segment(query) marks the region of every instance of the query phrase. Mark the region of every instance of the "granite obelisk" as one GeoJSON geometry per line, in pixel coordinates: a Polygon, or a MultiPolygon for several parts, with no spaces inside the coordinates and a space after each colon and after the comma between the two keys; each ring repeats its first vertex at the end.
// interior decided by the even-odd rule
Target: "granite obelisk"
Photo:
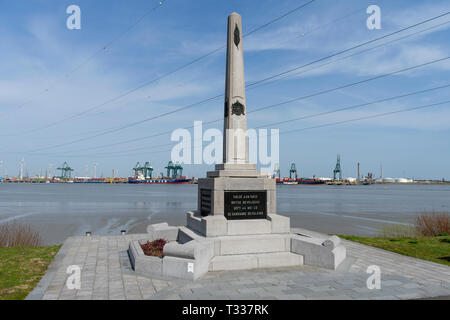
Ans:
{"type": "Polygon", "coordinates": [[[248,164],[248,145],[246,135],[247,126],[246,121],[246,109],[245,86],[244,67],[243,48],[242,25],[242,20],[240,15],[236,13],[232,13],[228,18],[227,52],[226,75],[224,125],[223,164],[248,164]]]}
{"type": "MultiPolygon", "coordinates": [[[[275,180],[268,178],[256,170],[256,164],[250,164],[248,148],[244,66],[242,24],[241,16],[236,13],[231,13],[228,18],[227,47],[225,97],[224,112],[223,155],[223,163],[215,165],[215,170],[207,172],[207,178],[199,179],[198,212],[208,221],[212,221],[214,216],[215,226],[222,224],[223,227],[219,233],[225,231],[227,220],[253,220],[258,219],[267,220],[269,214],[276,214],[276,191],[275,180]]],[[[209,234],[218,234],[219,229],[217,228],[209,234]]]]}

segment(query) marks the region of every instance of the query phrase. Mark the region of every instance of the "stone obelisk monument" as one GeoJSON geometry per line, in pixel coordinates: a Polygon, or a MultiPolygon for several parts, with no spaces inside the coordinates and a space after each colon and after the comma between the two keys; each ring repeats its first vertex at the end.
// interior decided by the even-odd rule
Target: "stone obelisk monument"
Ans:
{"type": "Polygon", "coordinates": [[[223,164],[248,164],[248,144],[245,136],[247,128],[246,122],[246,110],[245,87],[244,69],[243,46],[243,41],[241,33],[242,27],[241,16],[233,12],[228,18],[227,51],[226,78],[225,98],[224,127],[223,164]]]}
{"type": "Polygon", "coordinates": [[[198,181],[198,209],[187,213],[187,226],[171,227],[166,224],[149,225],[147,238],[130,243],[129,252],[132,264],[136,271],[142,274],[196,279],[209,271],[232,270],[307,265],[335,269],[347,255],[338,237],[333,237],[321,239],[311,235],[291,233],[289,218],[276,214],[276,180],[260,174],[256,169],[256,164],[249,164],[246,132],[247,128],[242,31],[241,16],[233,12],[228,18],[228,25],[224,124],[223,163],[215,165],[215,170],[207,173],[207,177],[198,181]],[[170,242],[164,246],[164,258],[150,257],[144,255],[140,243],[162,238],[170,242]]]}
{"type": "Polygon", "coordinates": [[[260,174],[256,169],[256,164],[249,164],[248,155],[247,123],[245,89],[242,25],[241,15],[233,12],[228,18],[226,78],[224,111],[223,154],[223,164],[215,165],[215,171],[207,172],[207,179],[199,179],[199,195],[198,199],[199,213],[208,220],[215,220],[214,226],[223,225],[218,229],[214,227],[213,235],[226,234],[227,220],[263,219],[267,220],[267,215],[275,214],[276,206],[276,198],[275,181],[260,174]]]}

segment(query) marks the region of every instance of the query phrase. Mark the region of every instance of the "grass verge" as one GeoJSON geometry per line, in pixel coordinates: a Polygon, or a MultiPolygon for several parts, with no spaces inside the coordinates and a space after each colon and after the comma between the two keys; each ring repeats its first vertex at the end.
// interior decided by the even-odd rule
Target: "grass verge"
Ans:
{"type": "Polygon", "coordinates": [[[403,238],[374,238],[340,235],[341,238],[353,241],[386,250],[409,256],[450,266],[450,236],[446,235],[431,237],[403,238]]]}
{"type": "Polygon", "coordinates": [[[0,248],[0,300],[24,300],[28,294],[38,283],[61,246],[42,247],[14,247],[0,248]]]}

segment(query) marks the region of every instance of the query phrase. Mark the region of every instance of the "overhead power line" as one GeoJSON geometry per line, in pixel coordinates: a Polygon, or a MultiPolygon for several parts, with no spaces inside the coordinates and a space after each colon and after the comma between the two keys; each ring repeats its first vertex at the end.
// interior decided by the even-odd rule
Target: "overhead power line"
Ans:
{"type": "MultiPolygon", "coordinates": [[[[293,75],[296,75],[308,72],[324,66],[344,60],[359,54],[363,53],[400,41],[430,30],[435,29],[449,23],[450,21],[446,21],[446,22],[421,30],[393,40],[352,54],[345,56],[341,58],[330,61],[326,63],[315,66],[301,72],[298,72],[293,75]]],[[[100,146],[85,148],[77,150],[81,152],[83,151],[94,150],[101,148],[104,148],[139,141],[145,140],[165,135],[165,134],[169,134],[173,131],[171,130],[140,137],[113,143],[108,144],[104,144],[100,146]]],[[[257,88],[264,85],[272,84],[276,81],[278,81],[290,76],[292,75],[288,75],[284,77],[274,80],[274,82],[269,82],[265,83],[249,88],[249,90],[257,88]]],[[[215,123],[223,120],[223,118],[219,118],[217,119],[208,121],[203,123],[205,125],[215,123]]],[[[193,128],[193,126],[183,128],[185,129],[189,129],[193,128]]],[[[258,110],[254,111],[258,113],[258,110]]],[[[98,132],[103,130],[97,130],[98,132]]]]}
{"type": "Polygon", "coordinates": [[[449,88],[450,84],[446,84],[446,85],[435,87],[428,89],[413,92],[396,96],[359,104],[349,106],[322,112],[300,117],[290,119],[282,121],[269,123],[255,128],[261,128],[265,127],[266,128],[271,127],[276,125],[280,125],[300,120],[303,120],[321,116],[339,112],[358,108],[376,104],[393,100],[412,96],[442,89],[449,88]]]}
{"type": "MultiPolygon", "coordinates": [[[[308,130],[332,126],[342,124],[364,120],[372,119],[385,116],[407,112],[444,105],[450,103],[450,100],[446,100],[446,101],[430,104],[409,108],[388,112],[380,113],[368,116],[355,118],[346,120],[328,123],[324,124],[286,131],[279,132],[279,134],[288,134],[295,133],[308,130]]],[[[114,155],[119,157],[123,156],[127,157],[130,156],[134,156],[144,154],[148,154],[148,152],[139,152],[141,153],[129,154],[118,154],[114,155]]],[[[64,155],[63,157],[84,157],[97,156],[99,155],[64,155]]],[[[151,153],[158,153],[169,152],[173,149],[166,149],[153,152],[151,153]]],[[[48,156],[47,154],[32,154],[39,156],[39,155],[48,156]]],[[[107,155],[108,157],[111,155],[107,155]]]]}
{"type": "MultiPolygon", "coordinates": [[[[368,44],[384,39],[388,37],[437,19],[450,14],[450,12],[448,12],[434,17],[401,29],[383,36],[367,41],[362,43],[327,56],[282,72],[274,75],[246,85],[247,88],[260,84],[286,74],[328,59],[350,51],[368,44]]],[[[74,141],[76,142],[83,141],[93,138],[114,132],[133,126],[150,121],[178,112],[200,105],[223,96],[223,93],[218,95],[183,107],[178,108],[173,111],[154,116],[116,128],[111,128],[106,130],[102,133],[74,141]]],[[[119,96],[120,98],[128,94],[126,93],[119,96]]],[[[107,102],[108,103],[116,99],[115,97],[107,102]]],[[[38,129],[35,129],[28,132],[36,131],[38,129]]],[[[66,121],[66,119],[60,121],[66,121]]],[[[84,115],[85,111],[82,112],[84,115]]]]}
{"type": "Polygon", "coordinates": [[[442,23],[429,27],[407,35],[402,37],[396,38],[390,41],[381,43],[381,44],[359,51],[327,62],[319,65],[313,66],[311,68],[290,74],[285,75],[272,81],[261,83],[256,85],[246,89],[250,90],[261,87],[261,86],[273,84],[274,82],[282,80],[293,76],[297,76],[328,65],[333,64],[367,52],[383,47],[387,46],[412,37],[426,32],[443,26],[450,23],[450,20],[449,20],[442,23]]]}
{"type": "Polygon", "coordinates": [[[254,82],[247,85],[247,88],[258,84],[278,77],[292,72],[294,71],[308,66],[314,64],[331,58],[361,47],[378,41],[391,36],[413,28],[418,26],[432,21],[443,17],[450,14],[450,11],[445,13],[423,21],[409,26],[388,34],[362,43],[341,51],[335,53],[319,59],[313,61],[287,70],[271,76],[265,78],[254,82]]]}
{"type": "MultiPolygon", "coordinates": [[[[444,85],[422,90],[394,96],[373,101],[361,104],[347,106],[331,110],[304,116],[290,119],[282,121],[269,123],[261,126],[255,128],[267,128],[272,127],[276,125],[283,124],[295,121],[307,119],[344,111],[372,105],[403,98],[439,90],[444,89],[450,87],[450,84],[444,85]]],[[[118,152],[111,151],[102,153],[90,154],[85,156],[110,155],[114,155],[118,152]]],[[[157,145],[147,146],[144,148],[156,148],[166,146],[170,146],[174,144],[171,142],[169,143],[161,144],[157,145]]],[[[99,149],[100,145],[96,147],[89,148],[73,151],[74,152],[79,152],[88,150],[99,149]]],[[[142,147],[136,149],[120,150],[121,153],[126,152],[128,153],[134,151],[141,150],[142,147]]],[[[218,120],[214,120],[203,123],[202,125],[206,125],[223,120],[222,118],[218,120]]],[[[167,131],[167,132],[156,134],[152,136],[157,136],[165,134],[169,134],[173,131],[167,131]]],[[[190,129],[194,128],[194,126],[190,126],[182,129],[190,129]]],[[[136,139],[128,141],[133,143],[136,139]]],[[[55,154],[46,154],[52,156],[55,154]]],[[[116,144],[111,144],[112,147],[116,144]]]]}
{"type": "Polygon", "coordinates": [[[422,109],[438,106],[450,103],[450,100],[426,105],[393,111],[362,117],[346,120],[329,123],[320,125],[312,126],[303,128],[280,132],[279,134],[287,134],[306,130],[325,127],[335,125],[347,123],[357,121],[371,119],[384,116],[396,114],[406,112],[422,109]]]}
{"type": "MultiPolygon", "coordinates": [[[[449,57],[439,59],[435,59],[431,61],[417,65],[392,72],[385,74],[380,75],[367,79],[355,82],[341,86],[321,91],[311,94],[288,100],[283,102],[270,105],[259,108],[252,110],[246,112],[251,113],[271,108],[306,99],[328,93],[350,87],[386,77],[408,71],[432,64],[450,59],[450,55],[449,57]]],[[[188,107],[184,107],[158,115],[151,118],[147,118],[127,125],[94,135],[64,143],[59,144],[47,147],[39,148],[29,152],[35,152],[71,145],[80,142],[92,139],[93,138],[102,136],[125,129],[131,126],[133,126],[159,118],[166,116],[166,115],[174,113],[186,108],[188,107]]],[[[205,99],[202,103],[215,99],[216,97],[205,99]]]]}
{"type": "Polygon", "coordinates": [[[315,0],[312,0],[299,6],[274,19],[252,30],[243,35],[245,37],[254,33],[284,18],[301,9],[315,2],[315,0]]]}
{"type": "Polygon", "coordinates": [[[417,65],[405,68],[392,72],[380,75],[359,81],[329,89],[320,91],[315,93],[299,97],[282,102],[254,109],[246,112],[251,113],[257,112],[271,108],[307,99],[328,93],[329,93],[354,86],[383,78],[412,70],[443,61],[450,59],[450,56],[444,58],[436,59],[417,65]]]}
{"type": "MultiPolygon", "coordinates": [[[[64,74],[61,78],[66,78],[84,66],[90,61],[103,52],[108,48],[114,43],[123,37],[127,34],[139,24],[148,16],[163,5],[167,0],[160,0],[156,6],[154,6],[140,17],[123,32],[103,45],[80,63],[72,69],[64,74]]],[[[60,80],[54,80],[52,84],[24,102],[16,107],[14,110],[20,109],[29,103],[33,101],[38,97],[45,93],[49,92],[54,83],[56,83],[60,80]]]]}
{"type": "MultiPolygon", "coordinates": [[[[33,133],[34,132],[49,128],[84,115],[92,111],[100,108],[106,105],[116,101],[156,82],[171,75],[192,65],[208,57],[225,48],[227,45],[223,45],[195,59],[176,68],[157,77],[143,83],[121,94],[109,99],[102,103],[88,108],[82,111],[72,115],[56,121],[50,123],[41,127],[26,131],[23,134],[33,133]]],[[[308,2],[299,6],[276,18],[262,25],[243,35],[245,37],[254,33],[282,19],[299,10],[316,1],[317,0],[312,0],[308,2]]]]}
{"type": "MultiPolygon", "coordinates": [[[[161,114],[114,128],[107,129],[106,131],[90,136],[69,142],[35,150],[36,151],[45,150],[65,146],[84,141],[125,129],[131,127],[169,115],[184,110],[200,105],[223,96],[223,94],[218,94],[220,95],[205,99],[199,102],[195,103],[161,114]]],[[[341,51],[332,55],[327,56],[328,58],[349,51],[353,48],[358,48],[362,46],[385,38],[391,35],[397,34],[402,31],[410,29],[415,26],[417,26],[444,16],[450,14],[450,12],[445,13],[404,28],[380,37],[341,51]]],[[[352,85],[347,85],[333,89],[330,89],[325,92],[317,93],[313,95],[301,97],[290,101],[260,108],[249,112],[254,112],[295,101],[309,97],[345,88],[352,85]]],[[[288,73],[288,70],[278,74],[253,83],[247,86],[255,85],[284,74],[288,73]]],[[[325,60],[327,58],[322,58],[301,66],[291,69],[291,71],[300,69],[300,68],[311,65],[314,63],[325,60]]],[[[426,65],[424,64],[389,74],[389,75],[409,70],[426,65]]],[[[448,58],[441,59],[427,63],[428,64],[435,63],[448,58]]],[[[367,79],[356,83],[355,84],[363,83],[371,80],[367,79]]],[[[383,77],[388,75],[382,75],[375,78],[375,79],[383,77]]]]}

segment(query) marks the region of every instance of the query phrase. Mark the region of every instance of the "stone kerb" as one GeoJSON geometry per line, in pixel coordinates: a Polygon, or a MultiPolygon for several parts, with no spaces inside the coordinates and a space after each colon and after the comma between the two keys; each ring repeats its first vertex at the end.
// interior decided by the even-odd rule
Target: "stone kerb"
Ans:
{"type": "Polygon", "coordinates": [[[346,257],[346,248],[341,244],[341,240],[336,235],[326,239],[313,238],[306,236],[295,234],[291,234],[291,252],[298,254],[303,255],[304,259],[304,264],[307,265],[336,270],[346,257]]]}

